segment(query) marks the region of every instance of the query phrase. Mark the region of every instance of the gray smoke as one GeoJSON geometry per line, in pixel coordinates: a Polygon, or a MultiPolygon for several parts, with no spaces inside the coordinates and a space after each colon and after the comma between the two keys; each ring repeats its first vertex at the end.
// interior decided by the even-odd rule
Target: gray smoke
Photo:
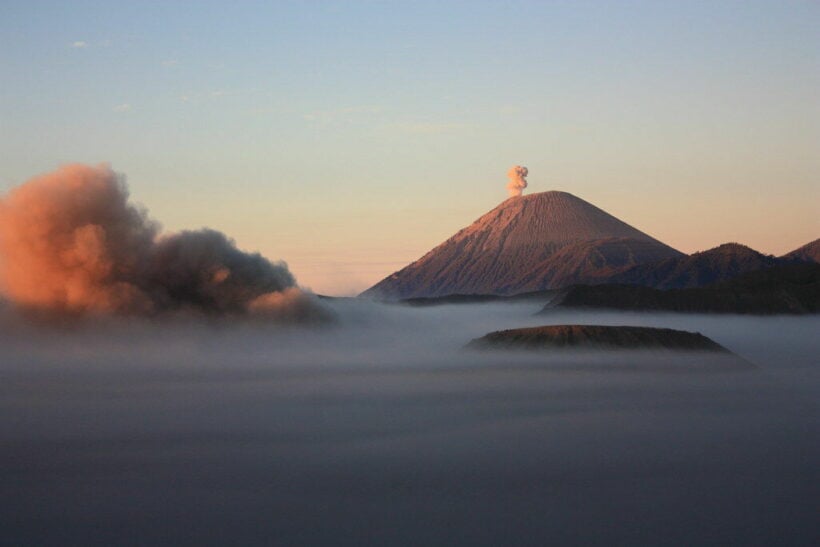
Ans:
{"type": "Polygon", "coordinates": [[[146,212],[130,203],[124,178],[105,166],[70,165],[31,180],[10,192],[0,203],[0,276],[4,296],[18,307],[41,312],[77,315],[148,315],[171,312],[189,312],[222,315],[256,314],[271,318],[302,320],[328,317],[316,299],[300,290],[285,262],[272,262],[259,254],[240,251],[233,241],[220,232],[208,229],[159,236],[159,225],[149,218],[146,212]]]}

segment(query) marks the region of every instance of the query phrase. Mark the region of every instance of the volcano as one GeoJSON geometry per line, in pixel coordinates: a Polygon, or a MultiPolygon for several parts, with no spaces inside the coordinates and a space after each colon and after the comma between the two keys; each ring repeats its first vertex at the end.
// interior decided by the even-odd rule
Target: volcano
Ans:
{"type": "Polygon", "coordinates": [[[636,265],[684,256],[680,252],[629,225],[589,203],[566,192],[550,191],[508,199],[408,266],[392,274],[364,292],[362,296],[386,300],[468,294],[487,294],[506,295],[565,287],[572,284],[604,282],[611,277],[636,265]]]}

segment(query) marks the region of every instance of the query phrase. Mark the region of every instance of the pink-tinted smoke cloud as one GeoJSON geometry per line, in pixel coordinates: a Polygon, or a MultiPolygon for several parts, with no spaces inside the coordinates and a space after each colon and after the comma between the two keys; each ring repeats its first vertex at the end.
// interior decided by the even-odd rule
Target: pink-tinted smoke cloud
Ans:
{"type": "Polygon", "coordinates": [[[521,196],[524,190],[527,186],[526,176],[528,175],[528,170],[526,167],[515,165],[508,170],[507,176],[509,180],[507,187],[510,196],[513,197],[521,196]]]}
{"type": "Polygon", "coordinates": [[[5,297],[19,307],[60,313],[137,315],[179,311],[218,314],[256,313],[287,319],[321,315],[319,306],[313,297],[302,292],[284,263],[272,263],[260,255],[243,252],[222,233],[207,229],[160,236],[158,224],[148,217],[146,211],[130,203],[124,179],[108,167],[74,164],[35,178],[13,190],[0,201],[0,286],[5,297]]]}

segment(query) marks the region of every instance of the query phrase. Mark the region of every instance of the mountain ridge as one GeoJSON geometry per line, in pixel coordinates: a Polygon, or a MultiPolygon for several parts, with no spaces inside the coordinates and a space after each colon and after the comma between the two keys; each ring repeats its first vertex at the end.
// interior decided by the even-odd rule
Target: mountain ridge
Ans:
{"type": "Polygon", "coordinates": [[[793,262],[745,273],[727,281],[722,281],[703,287],[660,289],[644,286],[616,284],[590,285],[577,285],[559,291],[540,313],[549,314],[554,308],[591,308],[636,311],[749,314],[767,315],[780,314],[802,315],[820,313],[820,264],[807,262],[793,262]]]}
{"type": "Polygon", "coordinates": [[[783,260],[770,255],[766,255],[742,244],[732,242],[722,244],[714,248],[679,257],[668,258],[658,262],[639,264],[609,278],[606,283],[637,285],[662,289],[701,287],[730,279],[749,272],[770,268],[783,263],[783,260]]]}
{"type": "Polygon", "coordinates": [[[444,296],[450,294],[507,294],[556,288],[556,283],[569,284],[594,276],[597,269],[609,275],[639,263],[683,256],[680,252],[574,195],[561,191],[550,191],[509,198],[404,268],[392,274],[361,294],[385,300],[444,296]],[[547,260],[555,253],[571,245],[580,245],[573,257],[567,257],[562,263],[575,261],[575,266],[565,268],[558,276],[547,260]]]}
{"type": "Polygon", "coordinates": [[[799,260],[809,262],[815,262],[820,263],[820,237],[780,257],[787,260],[799,260]]]}

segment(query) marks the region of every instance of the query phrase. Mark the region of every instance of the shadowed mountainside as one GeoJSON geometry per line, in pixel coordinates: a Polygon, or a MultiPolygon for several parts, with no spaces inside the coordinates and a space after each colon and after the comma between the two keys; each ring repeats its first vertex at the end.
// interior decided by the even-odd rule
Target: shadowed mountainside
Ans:
{"type": "Polygon", "coordinates": [[[674,289],[662,290],[631,285],[579,285],[560,291],[554,300],[545,306],[541,313],[548,313],[550,309],[557,307],[570,308],[596,308],[628,310],[713,313],[762,314],[807,314],[820,312],[820,264],[798,263],[778,266],[742,275],[729,281],[702,288],[674,289]]]}
{"type": "Polygon", "coordinates": [[[523,291],[537,291],[565,287],[569,285],[582,283],[591,284],[607,282],[612,276],[631,268],[647,263],[654,263],[662,252],[656,242],[629,238],[608,238],[597,240],[580,242],[563,247],[526,273],[519,282],[510,287],[509,294],[516,294],[523,291]]]}
{"type": "Polygon", "coordinates": [[[682,256],[682,254],[585,201],[565,192],[551,191],[508,199],[410,265],[384,279],[363,293],[364,296],[390,300],[433,297],[457,294],[509,294],[538,291],[607,277],[640,263],[682,256]]]}
{"type": "Polygon", "coordinates": [[[669,258],[655,263],[639,264],[623,272],[609,277],[606,283],[637,285],[663,289],[701,287],[731,279],[739,275],[772,267],[784,263],[780,259],[760,253],[744,245],[736,243],[726,243],[712,249],[686,256],[669,258]]]}
{"type": "Polygon", "coordinates": [[[795,260],[820,263],[820,238],[817,239],[786,254],[781,258],[788,260],[795,260]]]}

